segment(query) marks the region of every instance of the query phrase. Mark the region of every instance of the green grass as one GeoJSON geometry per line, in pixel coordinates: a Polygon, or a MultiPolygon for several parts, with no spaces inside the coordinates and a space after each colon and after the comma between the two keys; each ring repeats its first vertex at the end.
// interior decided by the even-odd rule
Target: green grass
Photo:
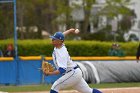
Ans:
{"type": "MultiPolygon", "coordinates": [[[[20,92],[35,91],[49,91],[51,87],[51,85],[27,85],[25,86],[0,86],[0,91],[11,92],[20,92]]],[[[136,82],[138,83],[109,83],[95,84],[89,84],[90,87],[95,88],[116,88],[131,87],[140,87],[140,82],[136,82]]]]}
{"type": "Polygon", "coordinates": [[[11,92],[21,92],[34,91],[45,91],[50,90],[51,86],[52,85],[25,85],[27,86],[23,85],[25,86],[0,86],[0,91],[11,92]]]}

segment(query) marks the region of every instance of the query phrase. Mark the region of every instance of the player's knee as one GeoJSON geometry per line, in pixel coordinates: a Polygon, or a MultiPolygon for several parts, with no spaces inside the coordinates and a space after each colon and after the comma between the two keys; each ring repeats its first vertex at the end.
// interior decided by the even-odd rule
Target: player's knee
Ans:
{"type": "Polygon", "coordinates": [[[59,93],[56,91],[51,89],[50,92],[51,93],[59,93]]]}
{"type": "Polygon", "coordinates": [[[102,93],[102,92],[96,89],[95,90],[94,88],[92,93],[102,93]]]}

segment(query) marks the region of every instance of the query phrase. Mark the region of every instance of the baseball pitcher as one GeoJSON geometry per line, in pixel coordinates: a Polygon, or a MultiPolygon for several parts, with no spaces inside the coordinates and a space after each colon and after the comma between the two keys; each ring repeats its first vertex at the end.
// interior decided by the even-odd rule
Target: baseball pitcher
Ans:
{"type": "Polygon", "coordinates": [[[57,69],[58,70],[51,71],[43,70],[44,74],[47,75],[53,75],[62,74],[62,78],[61,76],[58,80],[57,79],[54,83],[51,88],[50,93],[58,93],[60,89],[61,90],[69,87],[71,87],[82,93],[102,93],[102,92],[96,89],[94,89],[90,88],[84,79],[83,79],[81,70],[80,69],[77,64],[72,61],[66,47],[64,43],[64,40],[65,36],[71,33],[78,34],[79,32],[79,30],[78,29],[74,29],[72,28],[68,30],[62,33],[63,32],[56,32],[52,37],[51,35],[52,40],[52,44],[54,47],[53,54],[52,52],[53,61],[57,69]]]}

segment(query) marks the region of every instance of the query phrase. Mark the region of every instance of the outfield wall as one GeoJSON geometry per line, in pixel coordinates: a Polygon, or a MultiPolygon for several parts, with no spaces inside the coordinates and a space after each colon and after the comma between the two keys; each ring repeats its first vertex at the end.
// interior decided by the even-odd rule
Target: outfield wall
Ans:
{"type": "MultiPolygon", "coordinates": [[[[135,58],[136,57],[72,57],[73,60],[78,64],[81,69],[82,70],[84,79],[88,82],[91,83],[118,82],[139,82],[140,80],[140,63],[136,63],[135,58]]],[[[42,57],[40,56],[32,56],[28,57],[19,57],[19,59],[17,60],[12,59],[14,58],[0,58],[0,84],[9,85],[9,84],[14,85],[19,85],[38,84],[45,83],[49,84],[54,82],[56,79],[60,77],[60,75],[56,76],[55,75],[51,76],[44,76],[42,72],[42,71],[37,70],[41,67],[42,63],[42,57]]],[[[45,57],[45,59],[51,63],[53,63],[51,57],[45,57]]]]}

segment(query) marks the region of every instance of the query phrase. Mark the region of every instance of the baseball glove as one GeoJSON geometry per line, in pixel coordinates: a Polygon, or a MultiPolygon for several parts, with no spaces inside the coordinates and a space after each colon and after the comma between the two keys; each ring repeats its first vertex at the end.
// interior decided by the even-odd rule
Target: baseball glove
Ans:
{"type": "Polygon", "coordinates": [[[44,62],[43,60],[42,65],[42,70],[45,72],[53,72],[54,71],[54,67],[51,63],[47,62],[44,62]]]}

